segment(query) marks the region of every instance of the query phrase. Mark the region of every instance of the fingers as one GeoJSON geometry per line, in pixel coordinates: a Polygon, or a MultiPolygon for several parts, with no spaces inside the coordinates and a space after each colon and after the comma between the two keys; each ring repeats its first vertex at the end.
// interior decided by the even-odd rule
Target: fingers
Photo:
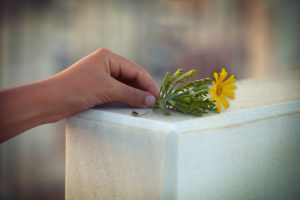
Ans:
{"type": "Polygon", "coordinates": [[[110,71],[111,76],[122,82],[127,83],[129,82],[132,83],[132,86],[143,90],[148,92],[157,97],[159,92],[159,89],[157,84],[156,83],[147,72],[145,69],[133,62],[110,51],[106,49],[103,50],[107,55],[110,71]]]}
{"type": "Polygon", "coordinates": [[[112,78],[111,82],[113,82],[111,90],[111,96],[110,94],[111,101],[119,101],[127,104],[133,107],[150,107],[154,105],[156,99],[155,98],[151,93],[132,87],[120,82],[121,81],[116,80],[112,78]]]}

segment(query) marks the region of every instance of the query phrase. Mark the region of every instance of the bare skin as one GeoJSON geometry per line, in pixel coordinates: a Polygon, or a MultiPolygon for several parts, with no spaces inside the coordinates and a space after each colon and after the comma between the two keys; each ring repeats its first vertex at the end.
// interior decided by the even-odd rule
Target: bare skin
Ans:
{"type": "Polygon", "coordinates": [[[148,73],[140,66],[123,57],[116,54],[105,48],[101,48],[77,62],[65,70],[49,78],[39,81],[7,89],[0,91],[0,143],[5,141],[27,130],[42,124],[56,122],[69,116],[77,112],[85,110],[97,105],[113,101],[118,101],[126,103],[133,107],[151,107],[154,103],[159,91],[158,86],[148,73]]]}

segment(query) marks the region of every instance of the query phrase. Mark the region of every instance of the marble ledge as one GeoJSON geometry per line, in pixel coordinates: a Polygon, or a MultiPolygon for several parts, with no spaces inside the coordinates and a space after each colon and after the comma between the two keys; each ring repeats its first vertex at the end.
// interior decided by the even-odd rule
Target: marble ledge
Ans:
{"type": "Polygon", "coordinates": [[[66,140],[66,199],[156,199],[169,200],[215,199],[297,199],[300,195],[300,92],[299,69],[298,71],[263,78],[238,81],[235,101],[230,102],[230,108],[219,114],[213,113],[199,117],[173,112],[171,116],[166,116],[161,112],[153,112],[149,109],[139,109],[113,104],[98,107],[79,113],[67,119],[66,140]],[[150,112],[140,117],[135,117],[131,115],[132,110],[141,113],[150,112]]]}
{"type": "Polygon", "coordinates": [[[231,101],[229,109],[219,114],[216,113],[203,115],[201,118],[176,112],[172,112],[172,116],[165,116],[161,111],[154,112],[150,109],[146,109],[130,108],[124,104],[112,103],[97,107],[77,114],[72,117],[76,117],[96,121],[102,120],[113,123],[116,123],[128,126],[143,128],[155,131],[166,131],[173,130],[179,132],[188,132],[198,130],[202,130],[219,128],[237,125],[257,120],[270,118],[282,115],[289,115],[295,113],[300,112],[300,70],[295,70],[284,74],[261,78],[244,80],[237,82],[236,99],[231,101]],[[149,112],[147,114],[140,117],[135,117],[131,115],[132,110],[141,113],[149,112]]]}

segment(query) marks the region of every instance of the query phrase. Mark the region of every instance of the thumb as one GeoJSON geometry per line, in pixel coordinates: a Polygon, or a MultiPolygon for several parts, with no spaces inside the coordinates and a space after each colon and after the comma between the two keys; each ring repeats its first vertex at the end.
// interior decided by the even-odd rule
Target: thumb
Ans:
{"type": "Polygon", "coordinates": [[[112,92],[111,99],[113,101],[119,101],[127,104],[133,107],[150,107],[154,105],[156,100],[156,99],[152,94],[147,92],[140,89],[135,88],[118,81],[118,80],[113,79],[113,87],[111,91],[112,92]]]}

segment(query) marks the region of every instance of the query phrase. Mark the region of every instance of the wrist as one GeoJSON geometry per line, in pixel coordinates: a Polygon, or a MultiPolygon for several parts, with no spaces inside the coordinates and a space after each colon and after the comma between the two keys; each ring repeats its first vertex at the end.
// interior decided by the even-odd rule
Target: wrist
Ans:
{"type": "Polygon", "coordinates": [[[88,101],[86,101],[86,97],[89,96],[86,88],[83,88],[82,83],[86,80],[79,80],[69,71],[64,71],[56,75],[45,80],[44,86],[48,88],[44,90],[49,92],[48,111],[49,115],[48,122],[55,122],[68,117],[76,113],[85,109],[89,108],[88,101]]]}
{"type": "Polygon", "coordinates": [[[40,113],[46,117],[44,121],[45,123],[49,123],[56,122],[65,118],[73,114],[74,112],[73,108],[75,103],[70,96],[71,96],[69,91],[68,90],[68,86],[60,76],[55,75],[55,76],[49,78],[42,81],[40,82],[41,86],[44,90],[42,96],[47,97],[47,99],[45,99],[43,113],[40,113]]]}

